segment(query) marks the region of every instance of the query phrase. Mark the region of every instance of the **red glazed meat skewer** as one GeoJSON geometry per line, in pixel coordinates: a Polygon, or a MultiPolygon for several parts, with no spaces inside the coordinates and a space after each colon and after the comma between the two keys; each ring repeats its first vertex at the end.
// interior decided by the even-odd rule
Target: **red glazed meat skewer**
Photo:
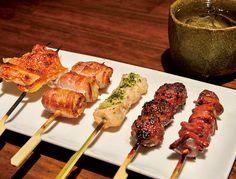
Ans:
{"type": "Polygon", "coordinates": [[[114,177],[114,179],[127,178],[128,174],[126,173],[126,169],[128,165],[133,159],[137,153],[140,145],[147,147],[151,147],[159,145],[162,143],[164,137],[165,127],[172,121],[173,117],[180,108],[186,103],[187,93],[185,86],[181,83],[177,82],[178,83],[166,84],[162,85],[156,92],[153,100],[146,102],[143,106],[142,112],[134,122],[132,126],[131,136],[136,140],[136,143],[127,156],[114,177]]]}
{"type": "Polygon", "coordinates": [[[222,105],[220,104],[218,96],[214,92],[207,90],[203,90],[200,94],[196,102],[196,107],[192,110],[192,114],[187,122],[181,122],[181,128],[179,132],[179,138],[170,145],[170,148],[180,154],[181,154],[181,158],[172,174],[171,179],[177,178],[180,173],[183,164],[186,157],[191,158],[195,158],[198,154],[206,149],[209,145],[211,136],[214,135],[215,131],[218,127],[217,126],[217,120],[218,116],[222,114],[224,110],[222,105]]]}

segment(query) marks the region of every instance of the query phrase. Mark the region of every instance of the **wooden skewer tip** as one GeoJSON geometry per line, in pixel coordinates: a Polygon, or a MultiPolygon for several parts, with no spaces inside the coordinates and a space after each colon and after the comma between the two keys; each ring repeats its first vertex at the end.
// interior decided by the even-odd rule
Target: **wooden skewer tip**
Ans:
{"type": "Polygon", "coordinates": [[[59,116],[61,112],[58,110],[56,111],[55,111],[53,115],[50,117],[48,119],[36,132],[21,148],[11,159],[11,164],[18,167],[22,165],[29,157],[38,144],[41,142],[41,135],[44,131],[52,122],[55,118],[59,116]]]}
{"type": "Polygon", "coordinates": [[[128,154],[126,158],[121,165],[113,178],[114,179],[126,179],[128,176],[128,172],[127,174],[126,170],[128,166],[132,161],[136,155],[141,143],[140,143],[139,139],[134,146],[128,154]]]}
{"type": "Polygon", "coordinates": [[[103,126],[104,124],[104,122],[101,122],[94,130],[87,139],[79,150],[73,154],[69,160],[63,168],[56,177],[56,179],[62,179],[66,178],[66,177],[69,173],[73,167],[82,155],[92,142],[95,138],[97,134],[103,126]]]}
{"type": "Polygon", "coordinates": [[[185,149],[182,153],[182,154],[179,160],[178,161],[178,162],[170,178],[171,179],[177,179],[179,176],[181,172],[186,158],[189,153],[189,149],[185,149]]]}
{"type": "Polygon", "coordinates": [[[0,137],[5,130],[7,128],[5,127],[5,123],[11,114],[23,99],[27,93],[26,92],[22,92],[21,94],[15,102],[6,113],[2,118],[0,121],[0,137]]]}

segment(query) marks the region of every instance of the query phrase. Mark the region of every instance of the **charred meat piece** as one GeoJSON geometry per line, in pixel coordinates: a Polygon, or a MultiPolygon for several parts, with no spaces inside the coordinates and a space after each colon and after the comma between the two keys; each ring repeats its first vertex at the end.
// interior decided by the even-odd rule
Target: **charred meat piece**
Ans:
{"type": "Polygon", "coordinates": [[[156,119],[160,122],[160,124],[164,126],[168,125],[168,123],[170,123],[173,117],[176,112],[176,111],[173,105],[166,100],[164,99],[156,99],[158,100],[153,100],[149,102],[146,102],[143,107],[141,114],[144,115],[150,115],[150,117],[152,117],[156,119]]]}
{"type": "Polygon", "coordinates": [[[131,128],[132,128],[131,135],[141,140],[142,145],[145,146],[150,147],[158,145],[161,143],[162,143],[164,134],[164,128],[159,121],[158,118],[152,117],[149,115],[140,115],[134,122],[131,128]]]}
{"type": "Polygon", "coordinates": [[[34,83],[34,82],[40,78],[40,76],[27,70],[23,70],[23,69],[17,66],[10,64],[1,64],[0,67],[0,77],[6,81],[7,82],[12,82],[12,81],[20,85],[30,85],[34,83]]]}
{"type": "Polygon", "coordinates": [[[27,92],[35,92],[45,84],[51,80],[53,80],[59,76],[67,71],[67,68],[62,66],[57,52],[46,48],[46,46],[37,44],[33,47],[32,51],[25,54],[21,57],[3,58],[3,64],[0,64],[0,66],[8,65],[7,71],[5,71],[5,68],[0,68],[0,77],[9,82],[13,82],[18,84],[18,88],[22,91],[27,92]],[[30,82],[26,80],[21,80],[22,76],[28,77],[32,80],[30,82]],[[17,68],[19,76],[17,79],[16,73],[17,68]],[[8,73],[8,75],[5,74],[8,73]]]}
{"type": "Polygon", "coordinates": [[[163,85],[156,91],[154,99],[164,99],[169,102],[174,106],[175,106],[176,110],[180,107],[185,104],[187,96],[187,92],[185,86],[181,83],[178,82],[170,84],[165,84],[163,85]]]}
{"type": "Polygon", "coordinates": [[[156,91],[154,99],[144,104],[141,114],[134,122],[132,126],[132,130],[131,135],[135,138],[144,146],[150,147],[158,145],[162,143],[164,136],[164,130],[167,125],[172,121],[174,115],[180,107],[186,103],[187,93],[185,86],[181,83],[174,83],[172,84],[164,84],[156,91]]]}
{"type": "Polygon", "coordinates": [[[47,78],[49,78],[53,76],[58,74],[58,71],[64,71],[65,69],[61,64],[57,52],[50,49],[48,49],[43,45],[37,44],[33,47],[32,52],[25,53],[22,57],[4,58],[3,57],[3,62],[18,66],[37,74],[42,77],[47,78]]]}

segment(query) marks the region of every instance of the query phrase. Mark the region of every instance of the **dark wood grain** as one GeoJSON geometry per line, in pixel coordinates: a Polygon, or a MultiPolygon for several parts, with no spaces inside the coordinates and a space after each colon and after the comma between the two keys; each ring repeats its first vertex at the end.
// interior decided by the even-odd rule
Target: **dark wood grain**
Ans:
{"type": "MultiPolygon", "coordinates": [[[[7,57],[19,56],[30,50],[34,44],[39,43],[47,44],[51,42],[50,46],[56,48],[60,46],[65,50],[102,57],[114,60],[180,75],[184,75],[175,70],[168,62],[168,50],[169,46],[168,41],[168,9],[173,0],[102,0],[98,1],[86,0],[24,0],[20,1],[14,0],[0,0],[0,58],[7,57]]],[[[10,165],[10,159],[29,138],[20,134],[8,131],[6,131],[0,139],[0,178],[54,178],[69,159],[73,152],[44,142],[40,144],[26,163],[20,169],[10,165]]],[[[75,166],[69,178],[99,178],[104,179],[113,177],[118,167],[86,156],[82,156],[80,164],[75,166]]],[[[235,75],[215,80],[209,82],[231,88],[236,89],[235,75]]],[[[234,165],[229,177],[231,179],[236,178],[236,166],[234,165]]],[[[129,170],[129,178],[144,177],[129,170]]]]}

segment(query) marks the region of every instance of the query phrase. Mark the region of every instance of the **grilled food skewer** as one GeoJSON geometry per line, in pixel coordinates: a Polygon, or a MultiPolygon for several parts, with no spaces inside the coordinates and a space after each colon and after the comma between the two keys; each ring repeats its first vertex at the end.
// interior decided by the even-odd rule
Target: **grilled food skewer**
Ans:
{"type": "Polygon", "coordinates": [[[97,126],[84,143],[80,149],[76,152],[72,156],[60,172],[56,177],[56,179],[65,178],[66,178],[66,177],[69,173],[73,167],[79,159],[89,146],[96,136],[102,127],[103,127],[104,123],[105,122],[101,122],[101,123],[97,125],[97,126]]]}
{"type": "Polygon", "coordinates": [[[22,92],[21,94],[15,102],[7,112],[2,118],[0,121],[0,137],[5,130],[7,128],[5,127],[5,123],[11,114],[18,105],[23,99],[26,95],[27,94],[26,92],[22,92]]]}
{"type": "Polygon", "coordinates": [[[210,143],[210,139],[217,129],[217,117],[223,113],[224,109],[220,102],[218,96],[214,92],[207,90],[203,90],[199,95],[197,101],[195,101],[196,105],[192,112],[191,116],[189,118],[188,122],[181,122],[181,128],[179,132],[179,138],[168,147],[181,155],[181,156],[171,176],[174,179],[178,177],[180,173],[183,166],[184,161],[186,157],[194,159],[198,156],[199,153],[203,151],[208,147],[210,143]]]}
{"type": "Polygon", "coordinates": [[[130,163],[137,153],[136,147],[137,149],[141,145],[145,147],[152,147],[161,144],[163,140],[164,133],[164,129],[172,120],[175,113],[186,103],[187,93],[185,86],[181,83],[176,83],[170,84],[165,84],[160,87],[156,92],[153,100],[146,102],[143,106],[142,112],[134,122],[132,126],[132,130],[131,134],[137,141],[135,145],[126,158],[114,177],[114,179],[127,178],[128,176],[126,169],[130,163]]]}
{"type": "Polygon", "coordinates": [[[64,89],[56,88],[51,88],[44,93],[42,97],[42,101],[44,106],[48,109],[53,109],[53,105],[57,104],[58,108],[58,109],[54,110],[54,113],[38,130],[11,159],[11,164],[15,166],[20,166],[29,156],[35,147],[40,143],[41,139],[41,135],[46,128],[51,124],[54,119],[60,115],[68,116],[73,115],[80,116],[83,112],[85,108],[86,104],[85,97],[80,93],[76,93],[76,92],[64,89]],[[69,105],[72,108],[69,110],[67,110],[69,105]]]}
{"type": "Polygon", "coordinates": [[[36,132],[24,145],[11,159],[11,164],[18,167],[22,165],[30,155],[35,148],[41,141],[41,135],[45,130],[53,121],[54,119],[60,115],[60,111],[58,110],[50,117],[48,119],[36,132]]]}
{"type": "Polygon", "coordinates": [[[5,58],[3,59],[4,63],[0,65],[0,72],[1,80],[3,79],[9,82],[13,82],[17,84],[19,89],[22,93],[21,94],[16,101],[0,121],[0,137],[6,128],[5,126],[5,122],[18,105],[23,99],[28,92],[32,93],[38,90],[47,82],[55,78],[60,74],[65,72],[67,69],[62,66],[59,59],[58,55],[59,47],[55,52],[51,50],[46,49],[46,47],[38,44],[33,47],[32,52],[30,52],[25,54],[21,57],[5,58]],[[52,73],[50,72],[50,68],[52,69],[52,73]]]}
{"type": "Polygon", "coordinates": [[[66,72],[67,68],[63,67],[61,63],[58,55],[58,51],[54,51],[50,49],[47,49],[45,45],[36,44],[33,48],[31,52],[26,53],[20,57],[6,58],[2,58],[4,63],[0,64],[0,77],[4,80],[8,82],[14,82],[17,86],[20,91],[32,93],[38,90],[44,85],[50,81],[56,79],[60,75],[66,72]]]}
{"type": "Polygon", "coordinates": [[[105,101],[101,103],[97,109],[93,112],[95,122],[99,125],[97,127],[82,146],[69,160],[63,168],[57,177],[58,178],[65,178],[70,171],[83,153],[88,148],[90,143],[95,139],[96,135],[102,128],[105,129],[112,127],[116,127],[120,126],[124,122],[125,116],[133,104],[134,104],[140,100],[141,96],[147,92],[148,85],[146,79],[142,77],[138,74],[132,73],[124,74],[119,85],[105,101]]]}

